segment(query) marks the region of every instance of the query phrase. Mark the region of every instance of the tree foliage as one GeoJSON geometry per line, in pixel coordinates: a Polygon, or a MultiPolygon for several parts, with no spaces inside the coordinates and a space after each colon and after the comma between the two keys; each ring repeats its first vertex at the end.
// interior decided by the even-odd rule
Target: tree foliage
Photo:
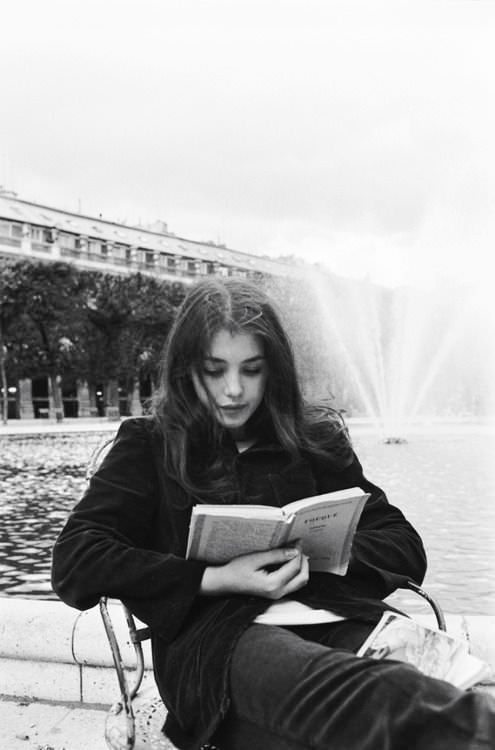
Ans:
{"type": "Polygon", "coordinates": [[[123,277],[83,272],[83,282],[86,316],[86,323],[80,349],[84,351],[82,371],[91,383],[111,379],[123,381],[129,390],[135,381],[142,377],[154,376],[157,370],[159,354],[174,318],[175,308],[171,300],[176,304],[183,298],[176,286],[139,273],[123,277]]]}
{"type": "Polygon", "coordinates": [[[91,384],[119,381],[129,388],[141,378],[155,377],[160,352],[175,315],[175,309],[185,295],[180,283],[164,282],[139,273],[127,276],[115,276],[98,272],[80,270],[67,263],[37,263],[22,261],[4,265],[0,270],[0,364],[8,374],[11,381],[24,377],[47,376],[51,384],[52,395],[61,410],[60,381],[86,380],[91,384]]]}

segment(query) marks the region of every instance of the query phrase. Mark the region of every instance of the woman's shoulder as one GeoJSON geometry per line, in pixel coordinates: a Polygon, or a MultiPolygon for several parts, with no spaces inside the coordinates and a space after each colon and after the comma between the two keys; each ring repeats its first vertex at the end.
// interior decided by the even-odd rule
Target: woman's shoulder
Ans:
{"type": "Polygon", "coordinates": [[[325,402],[321,403],[318,402],[314,403],[305,404],[304,415],[306,423],[311,430],[313,430],[315,437],[319,436],[322,440],[330,438],[336,435],[346,435],[348,438],[348,432],[345,423],[341,414],[338,410],[328,405],[325,402]]]}
{"type": "Polygon", "coordinates": [[[104,444],[92,462],[91,470],[89,476],[116,486],[124,487],[129,491],[139,495],[152,490],[156,480],[155,440],[154,435],[155,427],[152,419],[148,417],[131,418],[123,419],[120,424],[116,435],[104,444]]]}
{"type": "Polygon", "coordinates": [[[143,416],[141,417],[133,417],[125,418],[120,425],[114,439],[114,445],[125,445],[129,446],[134,444],[137,446],[155,446],[163,443],[163,434],[157,421],[153,416],[143,416]]]}
{"type": "Polygon", "coordinates": [[[154,435],[157,432],[158,426],[156,419],[150,415],[138,417],[126,417],[120,424],[116,437],[123,436],[132,436],[144,438],[154,435]]]}
{"type": "Polygon", "coordinates": [[[325,404],[309,404],[305,411],[305,417],[307,428],[307,433],[311,442],[323,453],[327,454],[330,459],[343,469],[353,461],[353,450],[348,430],[340,413],[335,409],[325,404]]]}

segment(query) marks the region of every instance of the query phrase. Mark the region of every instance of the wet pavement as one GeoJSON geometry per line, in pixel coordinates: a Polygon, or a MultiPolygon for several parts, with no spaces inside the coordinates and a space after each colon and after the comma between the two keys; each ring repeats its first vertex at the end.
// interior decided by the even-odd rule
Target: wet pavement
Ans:
{"type": "Polygon", "coordinates": [[[0,747],[5,750],[109,750],[104,738],[104,725],[106,712],[99,708],[80,705],[58,705],[53,703],[24,700],[9,700],[0,698],[0,747]]]}
{"type": "MultiPolygon", "coordinates": [[[[445,611],[476,614],[495,614],[495,470],[493,466],[495,435],[471,430],[464,432],[415,435],[405,444],[384,445],[374,434],[352,432],[355,446],[368,478],[385,490],[391,503],[400,507],[422,535],[429,558],[429,568],[425,585],[441,601],[445,611]]],[[[84,491],[86,466],[94,448],[108,438],[108,427],[103,431],[89,431],[58,434],[56,430],[34,435],[0,434],[0,511],[2,519],[0,530],[0,595],[40,598],[54,598],[49,582],[51,547],[71,507],[84,491]]]]}

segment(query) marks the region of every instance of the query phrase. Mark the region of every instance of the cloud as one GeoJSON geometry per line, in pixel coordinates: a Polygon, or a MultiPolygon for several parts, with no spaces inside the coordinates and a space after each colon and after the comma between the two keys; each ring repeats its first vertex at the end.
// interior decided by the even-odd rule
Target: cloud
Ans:
{"type": "Polygon", "coordinates": [[[395,278],[433,268],[461,272],[465,257],[481,259],[494,237],[492,211],[494,192],[494,5],[485,3],[439,1],[435,3],[279,2],[130,2],[75,2],[21,0],[7,9],[8,28],[22,28],[22,34],[5,34],[0,60],[10,75],[1,78],[3,108],[0,182],[9,182],[24,197],[73,208],[81,201],[84,210],[130,221],[164,218],[177,233],[201,239],[213,238],[247,251],[293,253],[334,263],[336,269],[395,278]]]}

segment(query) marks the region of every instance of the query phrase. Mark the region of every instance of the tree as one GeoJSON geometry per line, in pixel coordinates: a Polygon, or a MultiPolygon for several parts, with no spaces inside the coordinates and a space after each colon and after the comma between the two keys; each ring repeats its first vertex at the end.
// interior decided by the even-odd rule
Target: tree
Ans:
{"type": "Polygon", "coordinates": [[[48,377],[49,389],[53,402],[57,419],[63,419],[63,406],[61,388],[61,381],[64,370],[71,365],[73,342],[81,322],[81,302],[79,273],[75,267],[61,262],[49,263],[36,263],[22,261],[2,270],[2,278],[9,284],[10,294],[15,301],[16,331],[10,326],[10,345],[18,374],[27,377],[42,373],[48,377]]]}
{"type": "Polygon", "coordinates": [[[19,303],[15,294],[15,282],[11,268],[6,266],[1,269],[0,276],[0,377],[3,397],[2,400],[2,420],[5,425],[8,420],[8,385],[7,372],[8,350],[7,344],[10,331],[15,321],[19,314],[19,303]]]}
{"type": "Polygon", "coordinates": [[[121,361],[120,369],[128,395],[136,390],[136,385],[140,379],[156,378],[164,342],[175,317],[175,306],[184,295],[183,286],[160,281],[150,277],[137,274],[129,279],[129,294],[134,300],[133,310],[126,328],[121,335],[120,350],[121,361]]]}
{"type": "Polygon", "coordinates": [[[141,375],[154,375],[163,341],[172,323],[175,314],[174,307],[184,298],[181,285],[164,282],[139,273],[121,277],[91,272],[83,272],[81,279],[82,283],[86,321],[83,336],[84,343],[78,348],[84,354],[80,370],[93,385],[100,381],[105,383],[105,406],[114,407],[118,405],[118,381],[124,382],[129,393],[141,375]]]}
{"type": "Polygon", "coordinates": [[[128,276],[114,276],[91,271],[83,271],[64,263],[36,263],[22,261],[2,267],[0,275],[0,370],[4,392],[3,413],[6,420],[7,400],[6,360],[11,377],[23,378],[47,375],[49,392],[59,420],[63,414],[61,380],[86,381],[94,393],[99,382],[105,384],[105,406],[118,406],[118,385],[123,383],[128,393],[136,392],[140,379],[155,379],[163,343],[175,316],[175,309],[185,296],[182,284],[165,282],[138,273],[128,276]]]}

